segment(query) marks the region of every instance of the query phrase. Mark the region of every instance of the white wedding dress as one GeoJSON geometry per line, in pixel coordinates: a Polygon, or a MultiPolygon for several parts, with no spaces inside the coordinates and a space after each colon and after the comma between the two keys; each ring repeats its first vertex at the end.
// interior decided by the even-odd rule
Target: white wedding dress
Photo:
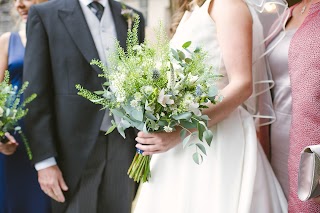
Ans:
{"type": "MultiPolygon", "coordinates": [[[[134,213],[262,213],[282,213],[287,212],[287,202],[279,184],[257,140],[254,119],[243,107],[239,107],[226,118],[211,129],[215,134],[211,147],[206,147],[207,153],[202,164],[198,165],[192,160],[193,147],[182,149],[182,143],[165,153],[153,155],[151,162],[151,170],[152,176],[149,181],[141,185],[140,192],[137,197],[134,213]]],[[[209,0],[207,0],[201,8],[197,8],[191,13],[187,12],[183,18],[171,43],[173,47],[181,49],[182,44],[187,41],[192,41],[192,46],[200,46],[209,52],[208,63],[216,67],[220,67],[219,72],[225,76],[219,82],[220,89],[228,84],[228,77],[221,56],[215,24],[208,13],[209,0]]]]}

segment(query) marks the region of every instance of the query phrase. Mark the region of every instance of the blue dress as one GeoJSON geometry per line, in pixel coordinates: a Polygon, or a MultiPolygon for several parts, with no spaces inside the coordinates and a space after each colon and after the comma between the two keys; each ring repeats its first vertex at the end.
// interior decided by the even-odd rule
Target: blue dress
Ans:
{"type": "MultiPolygon", "coordinates": [[[[51,212],[50,198],[43,193],[39,185],[36,171],[29,161],[25,148],[18,134],[13,134],[17,141],[20,143],[15,153],[9,156],[1,156],[0,160],[3,160],[3,172],[4,173],[0,181],[4,181],[4,188],[3,194],[0,196],[0,200],[2,195],[4,204],[0,208],[0,213],[47,213],[51,212]]],[[[11,33],[9,44],[8,57],[8,68],[10,75],[11,84],[18,86],[19,89],[22,84],[23,62],[25,49],[21,41],[21,39],[18,33],[11,33]]]]}

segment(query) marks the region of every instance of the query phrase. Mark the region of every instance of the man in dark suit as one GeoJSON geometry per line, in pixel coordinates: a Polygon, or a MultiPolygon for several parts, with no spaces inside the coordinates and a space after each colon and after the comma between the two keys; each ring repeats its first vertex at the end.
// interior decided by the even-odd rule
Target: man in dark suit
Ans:
{"type": "MultiPolygon", "coordinates": [[[[121,14],[123,8],[121,4],[113,0],[54,0],[40,5],[36,5],[30,9],[27,27],[27,43],[24,68],[24,80],[30,83],[25,96],[35,93],[39,96],[29,105],[29,112],[25,120],[26,130],[33,154],[33,162],[38,172],[39,182],[43,191],[53,198],[53,212],[84,213],[106,212],[117,213],[130,213],[131,203],[136,191],[136,185],[126,174],[135,152],[135,134],[132,128],[126,133],[127,137],[125,140],[115,131],[105,137],[104,133],[110,124],[111,116],[100,107],[77,95],[76,84],[80,84],[91,91],[101,90],[102,78],[97,77],[100,69],[89,65],[90,60],[97,58],[108,64],[107,56],[115,50],[115,37],[119,40],[121,45],[125,48],[128,26],[128,17],[121,14]]],[[[142,16],[139,12],[135,11],[140,16],[139,37],[141,43],[144,39],[144,21],[142,16]]]]}

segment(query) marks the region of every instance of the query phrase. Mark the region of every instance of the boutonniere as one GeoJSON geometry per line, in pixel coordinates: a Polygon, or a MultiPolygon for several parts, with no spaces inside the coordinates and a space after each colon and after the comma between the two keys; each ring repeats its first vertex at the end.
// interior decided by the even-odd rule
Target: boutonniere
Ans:
{"type": "Polygon", "coordinates": [[[131,9],[127,8],[125,4],[122,3],[122,7],[121,14],[126,20],[128,25],[128,29],[131,29],[132,27],[133,21],[134,23],[135,18],[137,18],[138,14],[133,11],[133,9],[131,9]]]}

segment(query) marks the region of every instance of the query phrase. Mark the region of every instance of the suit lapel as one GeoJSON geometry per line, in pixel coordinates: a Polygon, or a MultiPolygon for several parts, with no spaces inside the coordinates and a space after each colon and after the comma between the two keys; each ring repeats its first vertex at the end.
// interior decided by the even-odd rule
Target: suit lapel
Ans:
{"type": "Polygon", "coordinates": [[[126,43],[128,27],[126,20],[121,13],[122,8],[120,3],[113,0],[109,0],[109,3],[112,14],[116,28],[117,38],[120,43],[121,47],[123,47],[125,50],[126,48],[126,43]]]}
{"type": "MultiPolygon", "coordinates": [[[[59,10],[59,16],[65,25],[67,30],[75,43],[84,57],[89,63],[93,59],[99,59],[99,56],[89,28],[84,16],[82,9],[78,0],[64,0],[65,6],[63,10],[59,10]]],[[[97,66],[93,66],[97,73],[101,73],[101,70],[97,66]]]]}

